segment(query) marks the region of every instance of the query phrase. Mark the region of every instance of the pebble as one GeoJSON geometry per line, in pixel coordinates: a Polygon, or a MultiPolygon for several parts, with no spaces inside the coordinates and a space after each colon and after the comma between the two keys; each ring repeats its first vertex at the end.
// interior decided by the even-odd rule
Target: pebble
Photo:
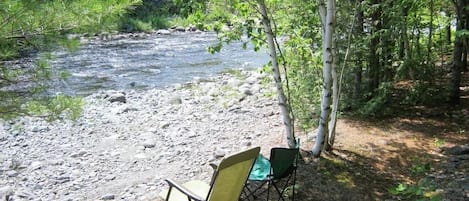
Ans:
{"type": "Polygon", "coordinates": [[[4,187],[0,187],[0,199],[3,200],[8,200],[5,198],[9,198],[8,197],[13,195],[14,193],[13,187],[9,186],[2,186],[4,187]]]}
{"type": "MultiPolygon", "coordinates": [[[[282,133],[284,127],[273,127],[271,122],[280,121],[277,113],[267,116],[263,115],[278,110],[275,97],[266,98],[252,88],[266,88],[253,78],[249,81],[249,85],[242,85],[244,81],[225,73],[207,82],[186,84],[175,87],[156,88],[143,90],[131,89],[124,92],[116,91],[97,92],[84,98],[86,104],[83,110],[83,116],[75,122],[67,120],[48,122],[43,119],[28,117],[20,118],[11,122],[0,120],[0,146],[8,149],[2,149],[0,156],[0,171],[4,176],[0,178],[0,200],[7,196],[15,196],[15,200],[68,200],[81,201],[98,199],[105,200],[119,199],[128,200],[153,200],[158,193],[167,187],[164,178],[172,178],[183,181],[192,177],[203,178],[211,178],[209,161],[217,163],[223,157],[251,146],[256,146],[271,138],[267,134],[282,133]],[[3,131],[7,131],[19,124],[24,130],[15,137],[3,131]],[[245,89],[251,89],[250,96],[244,95],[245,89]],[[221,89],[232,88],[228,94],[221,89]],[[259,135],[259,130],[263,130],[266,135],[259,135]],[[236,99],[244,97],[241,102],[236,99]],[[113,193],[109,194],[111,188],[113,193]]],[[[240,71],[248,77],[251,72],[240,71]]]]}
{"type": "Polygon", "coordinates": [[[9,177],[15,177],[19,175],[19,172],[18,172],[14,170],[10,170],[6,172],[6,175],[9,177]]]}
{"type": "Polygon", "coordinates": [[[113,194],[107,194],[102,196],[101,196],[100,200],[114,200],[115,199],[115,195],[113,194]]]}
{"type": "Polygon", "coordinates": [[[122,92],[114,92],[114,91],[109,93],[107,98],[109,102],[113,103],[116,102],[122,103],[126,103],[127,101],[125,94],[122,92]]]}
{"type": "Polygon", "coordinates": [[[143,142],[143,146],[146,148],[154,148],[156,145],[155,141],[151,140],[145,140],[147,141],[143,142]]]}

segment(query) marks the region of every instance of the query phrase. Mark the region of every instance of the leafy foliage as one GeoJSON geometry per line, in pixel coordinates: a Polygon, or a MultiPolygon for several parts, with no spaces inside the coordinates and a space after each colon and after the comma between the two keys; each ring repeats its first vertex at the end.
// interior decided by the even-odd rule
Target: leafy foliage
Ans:
{"type": "Polygon", "coordinates": [[[50,79],[63,79],[67,77],[67,72],[58,72],[47,64],[48,56],[47,52],[60,45],[74,51],[78,46],[80,41],[67,36],[71,34],[86,33],[95,33],[117,29],[120,18],[131,6],[139,4],[141,0],[111,0],[107,1],[95,0],[79,0],[75,1],[65,0],[1,0],[0,5],[0,95],[2,100],[0,104],[0,112],[2,118],[12,118],[18,115],[31,115],[44,116],[48,118],[58,118],[60,113],[65,111],[73,119],[78,118],[80,111],[79,107],[83,105],[81,99],[61,95],[48,97],[45,93],[50,79]],[[39,52],[46,57],[33,61],[34,66],[16,67],[6,62],[21,57],[35,55],[39,52]]]}
{"type": "Polygon", "coordinates": [[[42,101],[36,100],[28,102],[25,106],[30,115],[34,115],[47,117],[49,120],[60,119],[65,117],[70,119],[75,120],[79,118],[82,112],[82,107],[84,106],[84,102],[82,98],[77,98],[69,96],[61,95],[56,96],[42,101]]]}

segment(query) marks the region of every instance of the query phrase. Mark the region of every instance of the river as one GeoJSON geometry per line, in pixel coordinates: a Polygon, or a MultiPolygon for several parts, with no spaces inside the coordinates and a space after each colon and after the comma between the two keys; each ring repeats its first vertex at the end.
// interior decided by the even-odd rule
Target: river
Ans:
{"type": "Polygon", "coordinates": [[[131,88],[147,88],[160,87],[178,83],[184,83],[197,78],[204,78],[212,76],[229,69],[239,68],[248,69],[260,67],[268,62],[268,54],[264,51],[255,52],[251,46],[243,50],[241,41],[224,45],[220,53],[211,54],[206,51],[208,47],[217,43],[216,33],[204,32],[201,33],[174,33],[170,35],[160,35],[154,34],[137,37],[122,37],[110,40],[91,40],[83,42],[76,51],[59,50],[52,53],[53,57],[50,63],[54,68],[68,72],[70,76],[65,81],[54,83],[53,91],[76,95],[87,95],[99,90],[123,90],[131,88]]]}

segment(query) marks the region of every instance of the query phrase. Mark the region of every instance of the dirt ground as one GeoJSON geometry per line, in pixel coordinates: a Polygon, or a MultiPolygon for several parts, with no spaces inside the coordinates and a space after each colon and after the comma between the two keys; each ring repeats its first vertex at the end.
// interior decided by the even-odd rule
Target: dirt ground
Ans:
{"type": "MultiPolygon", "coordinates": [[[[301,138],[301,159],[298,164],[295,200],[300,201],[339,201],[343,200],[354,201],[385,200],[389,201],[406,200],[441,200],[460,201],[469,200],[469,154],[465,153],[463,157],[448,155],[447,150],[469,144],[469,72],[465,77],[462,89],[462,99],[460,106],[452,106],[445,103],[437,107],[408,107],[394,108],[395,113],[391,117],[362,119],[355,117],[343,116],[338,120],[336,140],[332,152],[323,152],[320,158],[316,158],[311,155],[313,142],[308,135],[297,132],[297,137],[301,138]]],[[[276,146],[285,146],[286,142],[283,135],[275,135],[262,145],[263,154],[268,157],[266,152],[276,146]]],[[[291,198],[291,188],[283,196],[291,198]]],[[[262,195],[254,200],[265,200],[262,195]]]]}
{"type": "MultiPolygon", "coordinates": [[[[296,134],[301,140],[301,151],[302,159],[299,163],[297,175],[297,180],[295,200],[304,201],[312,201],[316,200],[327,201],[345,200],[349,201],[388,200],[469,200],[469,157],[467,153],[462,157],[456,157],[444,151],[453,148],[469,144],[469,73],[465,73],[463,77],[461,100],[461,105],[453,106],[443,103],[436,107],[421,107],[392,106],[395,112],[392,117],[360,119],[360,118],[343,116],[338,120],[336,139],[332,152],[323,152],[320,158],[314,158],[311,154],[313,143],[306,134],[296,134]]],[[[284,140],[279,137],[266,144],[262,149],[287,144],[284,140]]],[[[284,196],[291,197],[291,191],[284,196]]]]}
{"type": "Polygon", "coordinates": [[[321,158],[312,158],[310,152],[313,144],[303,141],[302,148],[303,160],[299,163],[296,200],[427,200],[431,200],[432,196],[436,200],[469,200],[469,192],[466,188],[469,183],[469,170],[468,161],[456,168],[449,168],[455,160],[443,151],[452,147],[469,144],[469,83],[464,83],[461,105],[435,108],[418,107],[414,108],[404,108],[394,117],[390,118],[362,119],[343,117],[338,121],[336,141],[332,153],[323,153],[321,158]],[[398,193],[390,193],[400,184],[409,187],[421,187],[413,190],[409,188],[398,193]],[[461,180],[465,182],[462,187],[453,185],[455,180],[461,180]],[[433,186],[422,184],[425,182],[432,182],[433,186]],[[458,191],[454,188],[463,188],[458,191]]]}

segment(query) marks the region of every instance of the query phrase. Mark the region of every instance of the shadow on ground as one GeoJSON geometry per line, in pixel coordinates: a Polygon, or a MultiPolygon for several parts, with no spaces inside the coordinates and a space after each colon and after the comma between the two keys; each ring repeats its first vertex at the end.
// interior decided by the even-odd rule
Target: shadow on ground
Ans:
{"type": "Polygon", "coordinates": [[[458,191],[461,195],[453,196],[451,184],[451,180],[460,179],[453,171],[448,171],[448,164],[454,159],[444,153],[443,149],[459,145],[469,144],[469,126],[465,123],[469,118],[469,114],[464,106],[454,110],[423,111],[419,113],[405,114],[395,118],[368,121],[345,118],[339,121],[337,133],[337,141],[334,150],[330,153],[324,153],[318,160],[310,156],[311,145],[306,145],[302,155],[304,160],[300,164],[298,172],[298,187],[297,200],[411,200],[421,199],[428,200],[432,197],[438,196],[443,200],[469,200],[469,188],[462,186],[458,191]],[[399,194],[393,194],[389,191],[397,189],[399,184],[419,187],[410,192],[404,191],[399,194]],[[418,188],[422,191],[419,195],[418,188]]]}

